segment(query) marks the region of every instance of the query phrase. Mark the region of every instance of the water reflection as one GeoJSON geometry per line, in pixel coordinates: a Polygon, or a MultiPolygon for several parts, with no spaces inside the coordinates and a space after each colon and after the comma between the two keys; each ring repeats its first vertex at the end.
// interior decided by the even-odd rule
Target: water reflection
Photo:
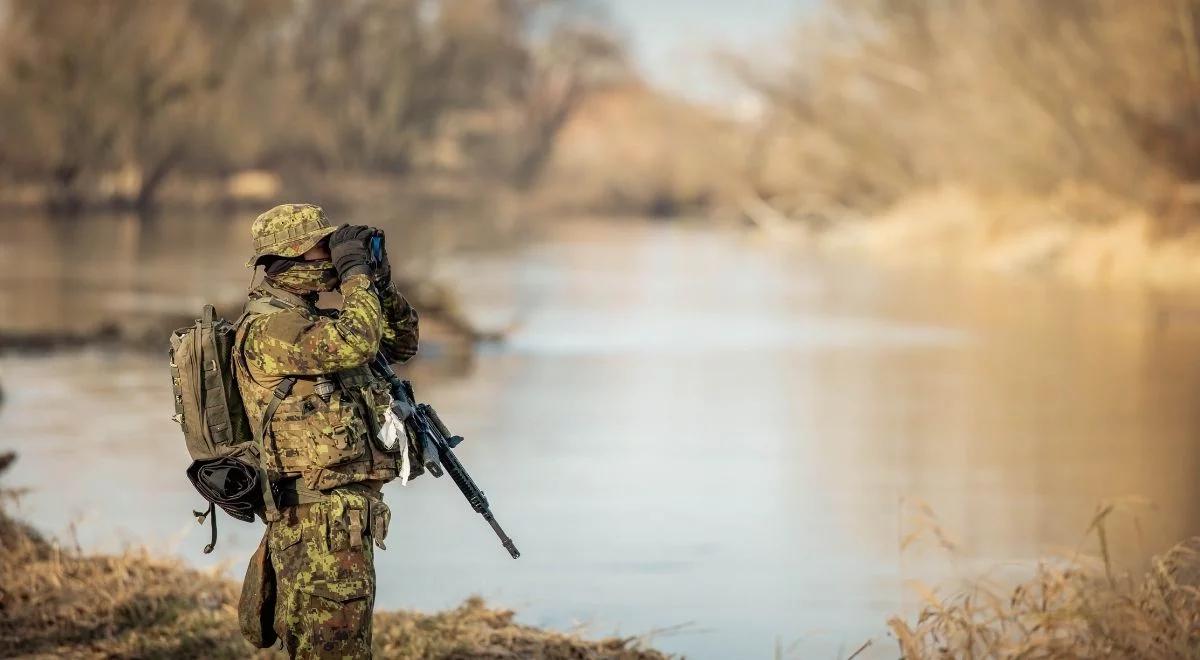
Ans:
{"type": "MultiPolygon", "coordinates": [[[[798,641],[802,656],[832,657],[882,633],[886,617],[914,606],[904,579],[942,580],[1076,545],[1098,500],[1133,493],[1149,496],[1159,509],[1143,519],[1140,545],[1126,522],[1115,529],[1129,560],[1200,529],[1196,491],[1195,330],[1157,334],[1141,299],[1017,281],[952,279],[938,273],[889,272],[757,244],[736,233],[669,226],[572,223],[515,252],[481,252],[442,263],[438,276],[459,283],[473,316],[515,328],[509,342],[484,348],[468,378],[418,377],[418,389],[467,440],[460,452],[524,554],[511,561],[450,484],[422,478],[406,489],[388,488],[397,523],[379,565],[382,607],[446,608],[473,592],[518,609],[523,621],[566,628],[583,621],[597,632],[638,633],[689,621],[692,626],[657,641],[661,647],[700,658],[769,657],[776,639],[798,641]],[[936,553],[900,553],[901,539],[917,526],[908,513],[917,501],[926,501],[962,546],[953,562],[936,553]]],[[[187,459],[170,416],[165,367],[157,356],[91,353],[0,361],[12,397],[0,417],[4,445],[22,451],[20,482],[35,487],[25,510],[40,527],[59,531],[80,513],[89,516],[79,533],[84,546],[169,545],[196,564],[241,566],[256,542],[256,528],[227,522],[215,557],[200,556],[205,531],[192,526],[186,512],[199,501],[181,475],[187,459]]],[[[173,291],[141,268],[179,273],[185,289],[198,296],[218,287],[241,287],[241,233],[191,235],[189,227],[167,227],[149,244],[174,245],[181,237],[228,246],[216,261],[166,256],[106,234],[91,237],[120,254],[141,254],[139,267],[109,263],[87,250],[46,265],[48,309],[7,278],[1,296],[30,314],[59,314],[87,296],[67,283],[88,283],[118,298],[173,291]]],[[[895,657],[882,641],[861,657],[895,657]]],[[[52,241],[38,232],[19,240],[52,241]]]]}

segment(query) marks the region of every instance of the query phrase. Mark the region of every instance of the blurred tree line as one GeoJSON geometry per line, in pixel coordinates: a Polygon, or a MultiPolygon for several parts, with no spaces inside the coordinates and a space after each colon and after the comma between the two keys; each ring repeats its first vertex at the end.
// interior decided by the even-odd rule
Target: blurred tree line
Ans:
{"type": "Polygon", "coordinates": [[[734,62],[739,75],[765,99],[764,137],[748,159],[747,177],[760,196],[791,210],[809,205],[871,210],[885,207],[915,190],[948,184],[1046,195],[1065,185],[1083,185],[1142,204],[1166,218],[1200,171],[1200,0],[1017,0],[994,2],[987,0],[829,0],[824,17],[798,27],[785,70],[767,69],[748,57],[734,62]]]}
{"type": "Polygon", "coordinates": [[[152,206],[170,175],[219,177],[247,169],[369,172],[400,176],[431,171],[457,172],[525,188],[536,182],[547,161],[557,133],[588,92],[627,73],[622,47],[594,12],[575,0],[96,0],[82,1],[6,0],[0,22],[0,178],[44,186],[52,209],[72,211],[94,197],[102,179],[122,171],[132,183],[119,201],[142,209],[152,206]]]}

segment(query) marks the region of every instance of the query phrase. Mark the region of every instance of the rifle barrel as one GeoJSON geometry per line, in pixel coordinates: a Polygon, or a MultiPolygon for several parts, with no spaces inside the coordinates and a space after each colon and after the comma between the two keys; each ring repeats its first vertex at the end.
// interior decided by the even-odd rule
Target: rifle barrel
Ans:
{"type": "Polygon", "coordinates": [[[509,553],[512,558],[516,559],[520,557],[520,553],[512,540],[503,530],[490,511],[483,513],[485,519],[489,524],[500,539],[502,544],[509,553]]]}

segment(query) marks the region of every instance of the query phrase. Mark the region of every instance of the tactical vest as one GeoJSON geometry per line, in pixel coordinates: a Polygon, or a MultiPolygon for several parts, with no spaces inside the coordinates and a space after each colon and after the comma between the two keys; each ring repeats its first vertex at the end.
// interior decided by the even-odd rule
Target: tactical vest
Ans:
{"type": "Polygon", "coordinates": [[[238,326],[235,343],[236,375],[250,422],[262,443],[262,466],[273,483],[298,477],[307,490],[322,491],[359,482],[387,482],[397,477],[399,456],[384,451],[376,440],[391,402],[391,396],[387,382],[375,376],[367,366],[316,376],[269,376],[253,374],[245,359],[244,346],[248,328],[262,316],[293,309],[314,321],[323,316],[333,318],[337,313],[319,310],[305,299],[265,286],[259,290],[263,295],[250,301],[238,326]]]}

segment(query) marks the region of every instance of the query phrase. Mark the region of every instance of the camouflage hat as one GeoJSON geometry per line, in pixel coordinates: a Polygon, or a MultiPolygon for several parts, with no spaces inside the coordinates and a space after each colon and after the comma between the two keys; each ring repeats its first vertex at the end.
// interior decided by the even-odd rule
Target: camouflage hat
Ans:
{"type": "Polygon", "coordinates": [[[335,231],[336,227],[331,225],[320,207],[312,204],[281,204],[258,216],[253,223],[251,229],[254,246],[254,255],[247,263],[247,267],[254,267],[264,256],[275,256],[291,258],[299,257],[315,246],[324,238],[335,231]]]}

